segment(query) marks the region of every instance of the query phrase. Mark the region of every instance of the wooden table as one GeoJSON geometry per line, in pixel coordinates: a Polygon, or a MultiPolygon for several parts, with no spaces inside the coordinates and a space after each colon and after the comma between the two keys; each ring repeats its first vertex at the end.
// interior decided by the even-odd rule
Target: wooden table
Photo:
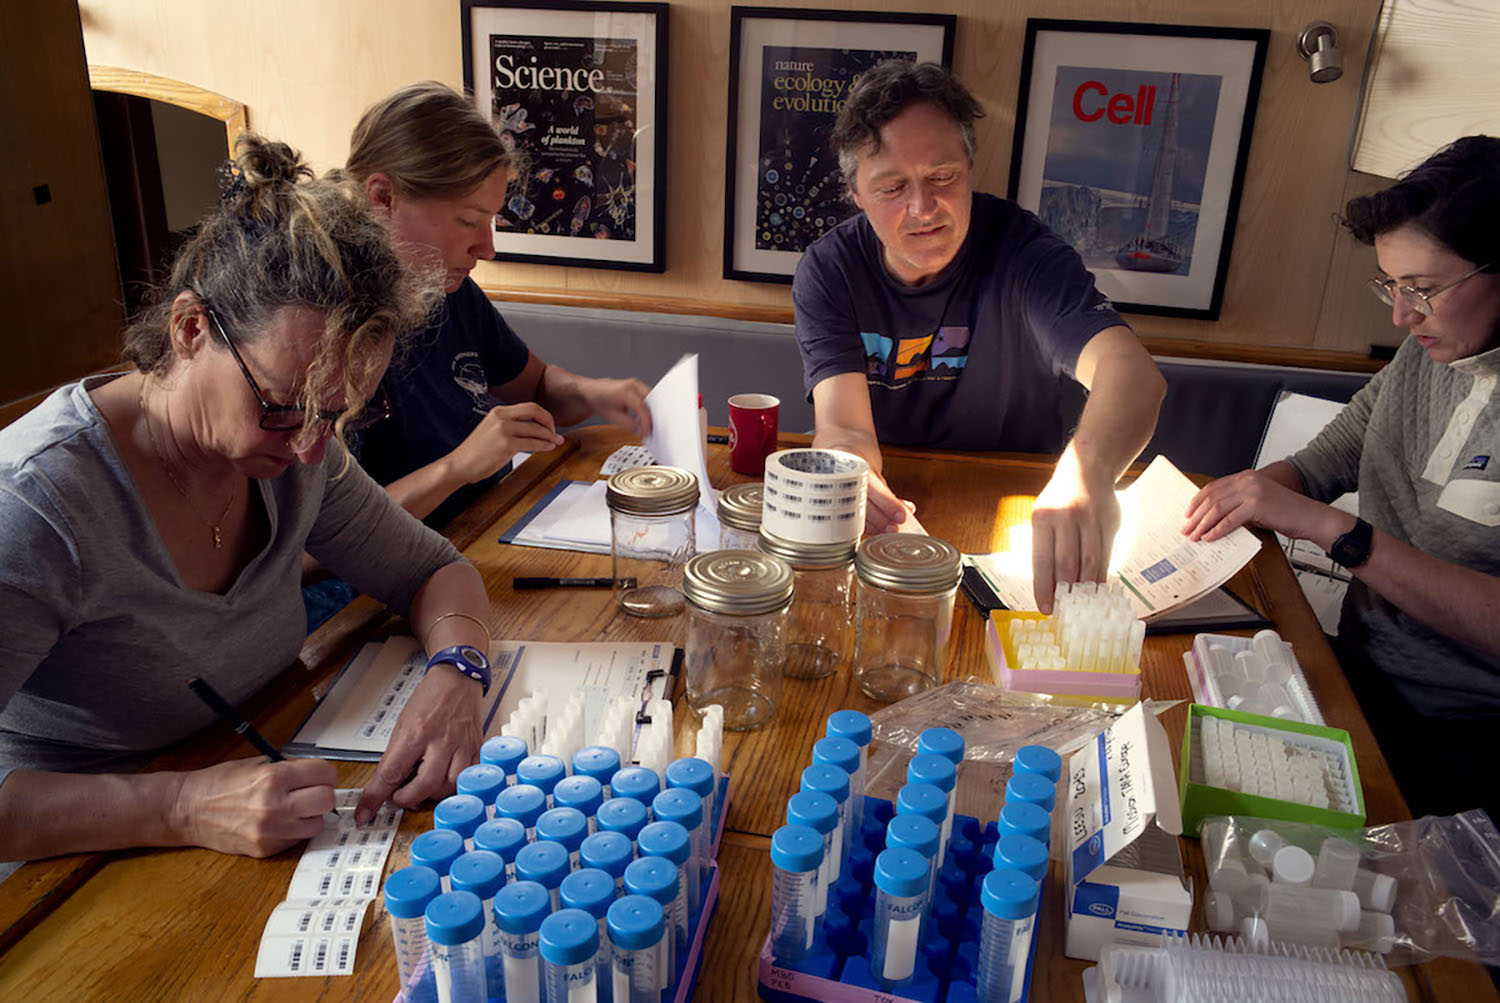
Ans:
{"type": "MultiPolygon", "coordinates": [[[[391,1000],[397,987],[389,929],[382,908],[372,907],[359,940],[357,974],[342,978],[257,980],[252,975],[260,933],[272,908],[284,898],[300,847],[260,862],[201,850],[153,850],[67,857],[25,866],[0,888],[0,999],[110,999],[391,1000]]],[[[787,680],[776,722],[754,733],[726,735],[725,764],[735,788],[720,856],[720,901],[709,934],[698,998],[714,1002],[756,999],[755,959],[768,926],[770,877],[768,843],[829,713],[844,706],[872,712],[880,708],[852,685],[846,668],[820,681],[787,680]]],[[[609,575],[609,557],[501,545],[497,536],[561,477],[590,480],[622,437],[608,428],[572,432],[565,447],[534,457],[469,509],[448,531],[483,574],[494,604],[491,624],[496,637],[565,641],[683,640],[683,619],[641,620],[617,612],[606,591],[512,591],[513,575],[609,575]]],[[[1026,456],[934,454],[889,450],[886,475],[914,502],[927,529],[969,553],[1003,547],[1005,526],[1026,518],[1051,469],[1048,461],[1026,456]]],[[[1408,812],[1321,632],[1280,552],[1268,545],[1231,587],[1269,616],[1292,644],[1329,724],[1350,731],[1364,787],[1369,825],[1406,818],[1408,812]]],[[[287,741],[346,659],[363,640],[401,626],[362,598],[310,637],[299,662],[248,705],[247,714],[277,744],[287,741]]],[[[1043,906],[1032,998],[1038,1001],[1081,1000],[1083,963],[1062,956],[1062,868],[1055,860],[1043,906]]],[[[1445,960],[1400,971],[1412,1000],[1500,999],[1480,966],[1445,960]]],[[[1192,699],[1180,658],[1192,636],[1151,637],[1143,661],[1146,693],[1159,699],[1192,699]]],[[[946,678],[988,677],[980,615],[959,599],[946,678]]],[[[161,768],[204,764],[246,752],[224,729],[211,729],[161,757],[161,768]]],[[[408,811],[391,865],[405,864],[409,840],[432,825],[430,811],[408,811]]],[[[714,446],[709,474],[719,488],[746,478],[728,471],[726,449],[714,446]]],[[[1198,841],[1181,841],[1195,889],[1207,887],[1198,841]]],[[[689,754],[696,723],[679,696],[678,754],[689,754]]],[[[1176,752],[1186,713],[1184,703],[1161,717],[1176,752]]],[[[370,774],[370,764],[341,763],[341,784],[358,787],[370,774]]],[[[783,445],[802,444],[806,437],[783,436],[783,445]]]]}

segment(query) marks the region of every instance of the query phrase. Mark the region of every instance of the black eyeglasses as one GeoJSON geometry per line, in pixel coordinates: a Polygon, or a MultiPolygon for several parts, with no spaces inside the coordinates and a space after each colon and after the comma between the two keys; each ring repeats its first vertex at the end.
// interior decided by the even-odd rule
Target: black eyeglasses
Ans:
{"type": "MultiPolygon", "coordinates": [[[[211,307],[200,297],[214,329],[226,346],[241,370],[249,386],[257,399],[261,412],[259,427],[268,431],[284,432],[300,430],[306,423],[305,409],[300,404],[276,404],[268,400],[211,307]]],[[[390,405],[384,387],[379,386],[373,397],[345,426],[345,432],[357,432],[368,428],[390,416],[390,405]]],[[[318,409],[316,421],[332,427],[349,409],[318,409]]]]}

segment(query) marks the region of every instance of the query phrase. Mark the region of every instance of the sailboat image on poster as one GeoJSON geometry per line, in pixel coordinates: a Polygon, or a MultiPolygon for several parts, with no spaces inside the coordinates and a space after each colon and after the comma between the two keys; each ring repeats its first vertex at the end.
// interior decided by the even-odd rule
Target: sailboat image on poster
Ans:
{"type": "Polygon", "coordinates": [[[1170,238],[1169,232],[1175,170],[1178,153],[1178,134],[1180,91],[1180,74],[1172,73],[1165,118],[1153,173],[1153,180],[1147,208],[1146,224],[1144,231],[1116,251],[1115,260],[1121,269],[1160,273],[1174,273],[1183,265],[1184,253],[1170,238]]]}

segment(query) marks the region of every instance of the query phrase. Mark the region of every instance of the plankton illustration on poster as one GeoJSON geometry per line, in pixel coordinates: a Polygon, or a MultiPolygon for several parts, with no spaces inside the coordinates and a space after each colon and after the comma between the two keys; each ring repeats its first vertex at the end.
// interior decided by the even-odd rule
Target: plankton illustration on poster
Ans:
{"type": "Polygon", "coordinates": [[[837,115],[858,77],[886,58],[916,59],[916,52],[769,45],[762,48],[761,105],[754,247],[759,250],[800,252],[829,229],[858,210],[847,200],[838,161],[829,148],[829,138],[837,115]]]}
{"type": "Polygon", "coordinates": [[[1044,162],[1038,216],[1074,246],[1090,269],[1186,275],[1190,272],[1222,81],[1217,75],[1058,66],[1044,162]]]}
{"type": "Polygon", "coordinates": [[[636,143],[638,96],[638,57],[636,38],[580,38],[491,34],[489,38],[493,120],[506,147],[521,155],[521,167],[504,208],[495,218],[496,227],[506,232],[625,241],[637,239],[636,143]]]}

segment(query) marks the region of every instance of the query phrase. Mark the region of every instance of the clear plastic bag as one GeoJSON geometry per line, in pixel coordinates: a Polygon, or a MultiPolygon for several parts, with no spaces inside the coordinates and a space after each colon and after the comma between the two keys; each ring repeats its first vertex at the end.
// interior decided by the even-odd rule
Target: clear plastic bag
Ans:
{"type": "Polygon", "coordinates": [[[1443,955],[1493,966],[1500,963],[1500,832],[1483,811],[1473,810],[1452,816],[1432,816],[1359,830],[1335,830],[1320,826],[1244,816],[1215,816],[1205,819],[1202,840],[1210,886],[1201,897],[1207,925],[1215,931],[1323,947],[1375,950],[1391,965],[1421,963],[1443,955]],[[1274,892],[1310,870],[1306,891],[1274,892]],[[1349,893],[1357,899],[1358,928],[1339,930],[1349,918],[1349,893]]]}

